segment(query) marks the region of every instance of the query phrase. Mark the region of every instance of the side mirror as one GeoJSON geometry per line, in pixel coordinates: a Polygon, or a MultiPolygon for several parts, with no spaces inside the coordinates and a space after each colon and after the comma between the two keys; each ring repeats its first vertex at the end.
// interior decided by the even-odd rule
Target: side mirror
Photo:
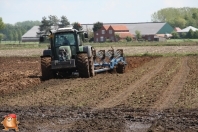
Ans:
{"type": "Polygon", "coordinates": [[[42,35],[39,39],[39,42],[44,42],[44,37],[42,35]]]}
{"type": "Polygon", "coordinates": [[[88,38],[88,33],[84,33],[84,38],[88,38]]]}

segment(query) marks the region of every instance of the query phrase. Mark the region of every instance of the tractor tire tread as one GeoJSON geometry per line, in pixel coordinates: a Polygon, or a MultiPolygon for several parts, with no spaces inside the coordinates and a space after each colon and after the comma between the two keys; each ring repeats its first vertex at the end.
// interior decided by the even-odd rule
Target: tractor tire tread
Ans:
{"type": "Polygon", "coordinates": [[[42,57],[41,60],[41,68],[42,78],[41,76],[42,80],[48,80],[52,78],[53,78],[53,73],[51,69],[51,57],[42,57]]]}
{"type": "Polygon", "coordinates": [[[89,58],[89,69],[90,75],[91,77],[95,76],[94,67],[93,56],[89,58]]]}
{"type": "Polygon", "coordinates": [[[90,77],[89,66],[89,62],[88,58],[87,53],[79,53],[76,58],[76,65],[79,73],[79,77],[85,78],[89,78],[90,77]]]}

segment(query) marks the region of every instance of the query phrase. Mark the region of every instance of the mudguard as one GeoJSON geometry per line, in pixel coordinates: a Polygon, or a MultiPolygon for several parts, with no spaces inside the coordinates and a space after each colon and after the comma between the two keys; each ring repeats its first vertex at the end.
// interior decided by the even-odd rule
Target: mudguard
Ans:
{"type": "Polygon", "coordinates": [[[43,56],[52,56],[51,49],[48,49],[46,50],[43,51],[43,56]]]}
{"type": "Polygon", "coordinates": [[[83,52],[86,52],[88,55],[88,57],[92,57],[92,46],[88,46],[90,45],[86,46],[83,46],[83,52]]]}

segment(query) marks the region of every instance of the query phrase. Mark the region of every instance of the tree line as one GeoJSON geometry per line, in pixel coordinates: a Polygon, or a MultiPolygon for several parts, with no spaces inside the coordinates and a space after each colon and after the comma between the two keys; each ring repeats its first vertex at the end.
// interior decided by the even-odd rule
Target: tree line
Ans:
{"type": "Polygon", "coordinates": [[[21,41],[21,39],[22,35],[23,35],[34,26],[37,26],[41,24],[39,21],[30,21],[18,22],[13,25],[14,24],[3,23],[2,18],[0,19],[0,23],[4,24],[2,25],[4,26],[0,27],[0,40],[11,41],[21,41]]]}
{"type": "MultiPolygon", "coordinates": [[[[8,41],[21,41],[21,39],[22,35],[23,35],[34,26],[38,26],[40,27],[40,31],[44,31],[46,34],[50,29],[51,31],[53,25],[53,29],[55,29],[67,26],[68,25],[70,25],[70,23],[67,18],[66,16],[61,16],[61,17],[59,20],[58,17],[54,15],[51,15],[47,17],[44,16],[41,21],[30,21],[18,22],[14,24],[12,24],[4,23],[1,17],[0,18],[0,42],[1,40],[8,41]]],[[[79,22],[75,22],[71,24],[73,25],[73,27],[78,30],[82,30],[83,29],[79,22]]]]}
{"type": "Polygon", "coordinates": [[[179,33],[175,31],[172,32],[172,38],[175,39],[180,39],[178,38],[187,39],[198,39],[198,29],[197,31],[193,31],[191,28],[187,33],[183,32],[184,33],[179,33]]]}
{"type": "MultiPolygon", "coordinates": [[[[194,26],[192,27],[198,28],[198,8],[182,7],[184,8],[165,8],[153,13],[151,17],[151,20],[154,22],[166,22],[170,24],[173,28],[176,27],[178,27],[182,29],[189,26],[194,26]]],[[[187,33],[178,33],[175,31],[172,32],[172,38],[179,39],[177,38],[181,38],[186,39],[184,38],[193,39],[197,39],[198,37],[198,31],[194,31],[190,29],[187,33]]]]}
{"type": "Polygon", "coordinates": [[[170,24],[173,28],[175,27],[184,28],[188,26],[192,26],[198,28],[198,8],[182,7],[184,8],[165,8],[153,13],[151,16],[151,21],[154,22],[166,22],[170,24]]]}
{"type": "Polygon", "coordinates": [[[50,32],[48,31],[54,29],[55,29],[55,30],[59,28],[62,28],[68,26],[68,25],[73,25],[73,28],[78,30],[82,30],[83,28],[80,24],[79,22],[74,22],[71,24],[70,23],[67,18],[67,17],[63,15],[60,19],[55,15],[51,15],[47,17],[44,16],[41,21],[40,30],[40,31],[44,31],[44,33],[50,32]]]}
{"type": "Polygon", "coordinates": [[[72,25],[74,29],[81,30],[83,30],[83,28],[79,22],[74,22],[71,24],[70,23],[67,18],[67,17],[63,15],[63,16],[60,17],[60,19],[55,15],[51,15],[47,17],[46,16],[42,17],[40,28],[41,35],[42,34],[48,34],[50,30],[57,30],[59,28],[63,28],[69,25],[71,25],[72,25]]]}

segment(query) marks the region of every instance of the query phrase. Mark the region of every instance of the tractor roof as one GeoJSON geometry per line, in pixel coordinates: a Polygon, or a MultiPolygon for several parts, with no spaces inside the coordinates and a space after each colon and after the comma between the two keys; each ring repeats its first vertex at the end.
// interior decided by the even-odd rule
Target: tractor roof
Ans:
{"type": "Polygon", "coordinates": [[[74,31],[78,32],[78,30],[74,29],[73,26],[69,26],[64,28],[60,28],[55,32],[74,32],[74,31]]]}

